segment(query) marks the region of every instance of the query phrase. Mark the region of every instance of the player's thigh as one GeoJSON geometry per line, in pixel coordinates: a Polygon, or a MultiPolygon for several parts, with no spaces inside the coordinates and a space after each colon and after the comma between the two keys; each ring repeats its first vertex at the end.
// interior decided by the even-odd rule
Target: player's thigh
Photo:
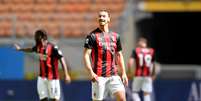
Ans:
{"type": "Polygon", "coordinates": [[[145,77],[143,81],[142,90],[143,92],[147,93],[151,93],[153,88],[152,82],[153,82],[151,77],[145,77]]]}
{"type": "Polygon", "coordinates": [[[47,83],[47,79],[45,78],[38,77],[37,82],[37,91],[40,99],[43,99],[48,97],[48,92],[47,83]]]}
{"type": "Polygon", "coordinates": [[[104,77],[98,77],[98,82],[91,82],[92,84],[92,97],[93,101],[100,101],[104,99],[105,88],[105,84],[106,80],[104,77]]]}
{"type": "Polygon", "coordinates": [[[122,98],[121,99],[125,97],[125,88],[121,79],[119,76],[114,76],[110,77],[109,83],[106,84],[106,87],[109,91],[110,92],[118,98],[122,98]]]}
{"type": "Polygon", "coordinates": [[[135,92],[139,92],[141,90],[143,81],[142,82],[142,77],[134,77],[132,84],[132,91],[135,92]]]}
{"type": "Polygon", "coordinates": [[[60,84],[59,80],[55,79],[57,80],[49,80],[48,83],[48,88],[49,94],[51,99],[60,99],[60,84]]]}

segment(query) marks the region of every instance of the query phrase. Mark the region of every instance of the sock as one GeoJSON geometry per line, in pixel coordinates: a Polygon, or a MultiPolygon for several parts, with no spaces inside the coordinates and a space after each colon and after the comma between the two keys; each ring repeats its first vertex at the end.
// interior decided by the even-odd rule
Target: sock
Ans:
{"type": "Polygon", "coordinates": [[[133,96],[133,100],[136,101],[141,101],[138,93],[133,93],[132,96],[133,96]]]}
{"type": "Polygon", "coordinates": [[[146,94],[148,95],[144,95],[144,101],[151,101],[151,97],[150,94],[146,94]]]}

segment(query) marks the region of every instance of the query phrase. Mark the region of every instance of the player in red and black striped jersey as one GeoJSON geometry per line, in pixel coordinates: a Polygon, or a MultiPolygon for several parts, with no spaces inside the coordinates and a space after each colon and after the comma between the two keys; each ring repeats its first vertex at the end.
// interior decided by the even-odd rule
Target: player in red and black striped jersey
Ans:
{"type": "Polygon", "coordinates": [[[117,75],[117,71],[115,63],[115,56],[116,52],[118,52],[122,50],[122,48],[120,42],[120,38],[118,34],[114,32],[110,31],[106,34],[104,36],[104,33],[98,28],[97,28],[87,36],[86,41],[87,41],[84,46],[85,48],[92,49],[92,55],[91,53],[93,68],[94,73],[98,76],[108,77],[113,75],[117,75]]]}
{"type": "Polygon", "coordinates": [[[68,73],[66,64],[63,56],[61,50],[59,50],[57,46],[51,43],[47,40],[47,36],[46,31],[40,29],[35,32],[35,39],[36,45],[31,48],[21,48],[19,45],[15,44],[15,46],[18,51],[31,52],[35,52],[39,54],[40,58],[39,57],[40,65],[40,71],[39,76],[37,82],[38,93],[41,101],[48,101],[49,98],[52,101],[59,101],[60,95],[60,87],[59,80],[58,63],[59,59],[61,63],[63,68],[65,77],[65,81],[66,83],[70,82],[70,77],[68,73]]]}
{"type": "Polygon", "coordinates": [[[122,53],[122,49],[119,34],[109,30],[108,24],[110,21],[109,13],[105,10],[101,10],[98,14],[99,27],[93,31],[86,37],[84,47],[84,62],[86,66],[86,68],[89,72],[90,77],[92,80],[92,99],[95,101],[99,101],[104,99],[104,95],[106,91],[108,91],[115,95],[118,101],[126,101],[125,96],[125,89],[123,85],[123,84],[124,82],[127,86],[128,82],[124,66],[124,62],[122,53]],[[119,57],[118,61],[121,72],[122,72],[121,78],[119,77],[117,71],[118,73],[117,68],[115,63],[116,57],[119,57]],[[123,82],[123,83],[122,83],[121,79],[122,78],[123,82]],[[91,60],[90,62],[90,58],[91,56],[91,60]]]}
{"type": "Polygon", "coordinates": [[[57,49],[59,48],[58,47],[49,42],[46,43],[48,44],[44,47],[40,46],[36,47],[38,46],[34,46],[32,49],[33,52],[40,53],[40,57],[39,62],[40,60],[40,72],[39,76],[43,78],[48,78],[49,80],[54,79],[59,79],[58,68],[58,60],[62,58],[63,56],[61,51],[57,49]]]}
{"type": "Polygon", "coordinates": [[[155,71],[155,52],[153,48],[149,48],[147,45],[147,39],[146,39],[142,37],[138,39],[138,45],[133,51],[131,56],[129,60],[128,67],[128,74],[130,78],[134,77],[133,80],[132,89],[133,87],[133,97],[134,101],[140,101],[139,95],[137,94],[141,89],[144,93],[144,101],[151,101],[150,94],[152,91],[152,81],[155,77],[156,76],[155,71]],[[131,67],[132,67],[135,62],[135,66],[134,73],[131,72],[131,67]]]}

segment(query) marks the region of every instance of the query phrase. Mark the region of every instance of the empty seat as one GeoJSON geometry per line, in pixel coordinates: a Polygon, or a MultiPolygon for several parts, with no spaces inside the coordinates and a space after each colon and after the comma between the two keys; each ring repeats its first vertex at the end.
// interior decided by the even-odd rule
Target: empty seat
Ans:
{"type": "Polygon", "coordinates": [[[96,4],[90,5],[89,11],[92,12],[98,12],[99,10],[106,9],[111,12],[121,12],[123,10],[124,6],[124,4],[116,3],[118,4],[96,4]]]}
{"type": "MultiPolygon", "coordinates": [[[[19,37],[33,37],[33,33],[35,29],[39,28],[43,28],[48,30],[50,32],[49,35],[53,37],[61,37],[61,33],[63,36],[70,37],[83,37],[98,26],[97,18],[97,14],[99,10],[104,9],[108,9],[111,15],[111,19],[112,21],[110,25],[112,29],[116,29],[118,25],[118,21],[122,12],[123,12],[125,6],[126,0],[2,0],[0,4],[0,12],[1,16],[6,16],[11,18],[13,20],[11,21],[7,21],[6,19],[4,23],[10,23],[10,25],[6,25],[1,27],[0,36],[2,35],[7,36],[12,35],[13,32],[15,32],[15,27],[12,26],[16,26],[16,36],[19,37]]],[[[0,18],[0,25],[1,23],[1,17],[0,18]]]]}
{"type": "Polygon", "coordinates": [[[54,4],[58,3],[58,0],[35,0],[35,3],[40,4],[54,4]]]}
{"type": "Polygon", "coordinates": [[[96,4],[97,3],[110,4],[122,3],[123,4],[127,1],[125,0],[94,0],[96,4]]]}
{"type": "Polygon", "coordinates": [[[17,4],[17,6],[13,8],[14,10],[14,12],[29,13],[34,11],[33,10],[35,7],[35,5],[31,4],[17,4]]]}
{"type": "Polygon", "coordinates": [[[2,18],[0,20],[0,27],[2,31],[1,30],[1,35],[5,36],[6,37],[12,36],[13,32],[12,34],[12,25],[13,27],[12,23],[12,19],[7,16],[1,16],[2,18]]]}
{"type": "Polygon", "coordinates": [[[56,22],[49,22],[47,26],[46,26],[48,33],[51,37],[56,38],[60,37],[60,27],[58,23],[56,22]]]}
{"type": "Polygon", "coordinates": [[[27,25],[26,25],[22,23],[17,23],[15,27],[16,31],[16,37],[20,38],[25,37],[26,37],[27,33],[28,35],[28,30],[27,25]]]}
{"type": "Polygon", "coordinates": [[[20,3],[28,4],[32,4],[36,1],[34,0],[19,0],[22,2],[20,3]]]}
{"type": "Polygon", "coordinates": [[[78,4],[89,3],[93,0],[59,0],[59,3],[63,3],[74,4],[78,4]]]}
{"type": "Polygon", "coordinates": [[[0,13],[3,14],[1,13],[5,13],[9,12],[10,8],[8,4],[0,4],[0,13]]]}
{"type": "Polygon", "coordinates": [[[7,26],[3,24],[0,26],[0,37],[11,37],[13,35],[12,30],[12,26],[11,25],[7,26]]]}
{"type": "Polygon", "coordinates": [[[24,22],[22,21],[32,22],[35,18],[32,13],[28,12],[27,13],[23,12],[19,13],[21,12],[17,13],[16,12],[17,21],[21,21],[24,22]]]}
{"type": "Polygon", "coordinates": [[[35,4],[33,8],[33,12],[38,13],[45,13],[54,12],[56,7],[56,4],[47,4],[49,5],[45,4],[35,4]]]}

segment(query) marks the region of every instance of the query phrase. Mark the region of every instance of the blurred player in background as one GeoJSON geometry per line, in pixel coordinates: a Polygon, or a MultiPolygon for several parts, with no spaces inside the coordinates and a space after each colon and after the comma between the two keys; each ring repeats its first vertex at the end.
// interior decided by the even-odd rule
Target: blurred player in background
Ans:
{"type": "Polygon", "coordinates": [[[147,44],[147,39],[143,37],[140,37],[137,44],[138,45],[132,52],[132,54],[129,60],[128,65],[128,75],[131,79],[133,77],[132,89],[133,93],[132,95],[134,100],[135,101],[141,101],[138,93],[142,90],[143,91],[143,95],[144,101],[151,101],[152,86],[152,83],[156,76],[155,69],[155,53],[153,48],[149,48],[147,44]],[[134,72],[134,74],[131,70],[132,67],[135,67],[134,72]]]}
{"type": "Polygon", "coordinates": [[[39,62],[40,60],[40,73],[37,80],[37,90],[39,95],[40,101],[59,101],[60,97],[60,85],[59,78],[58,65],[58,61],[59,59],[63,68],[65,81],[67,83],[69,83],[71,81],[68,73],[67,66],[65,62],[65,60],[62,54],[61,50],[59,50],[57,46],[49,42],[48,39],[46,31],[42,29],[40,29],[35,32],[35,41],[36,45],[31,48],[21,48],[19,45],[15,44],[15,46],[18,51],[29,52],[34,52],[38,53],[40,57],[39,62]]]}
{"type": "Polygon", "coordinates": [[[99,11],[98,16],[99,27],[93,31],[86,37],[84,47],[84,60],[85,66],[89,73],[90,77],[92,81],[92,97],[93,101],[101,101],[104,99],[106,92],[110,92],[112,94],[116,97],[117,101],[126,101],[125,94],[125,90],[124,83],[127,87],[128,81],[127,76],[125,70],[124,61],[122,53],[122,49],[119,34],[109,30],[109,26],[110,18],[108,11],[104,10],[100,10],[102,11],[99,11]],[[121,77],[118,76],[118,73],[117,68],[115,64],[115,57],[116,55],[119,59],[118,64],[120,68],[121,72],[121,77]],[[90,60],[90,55],[92,60],[91,62],[90,60]]]}

